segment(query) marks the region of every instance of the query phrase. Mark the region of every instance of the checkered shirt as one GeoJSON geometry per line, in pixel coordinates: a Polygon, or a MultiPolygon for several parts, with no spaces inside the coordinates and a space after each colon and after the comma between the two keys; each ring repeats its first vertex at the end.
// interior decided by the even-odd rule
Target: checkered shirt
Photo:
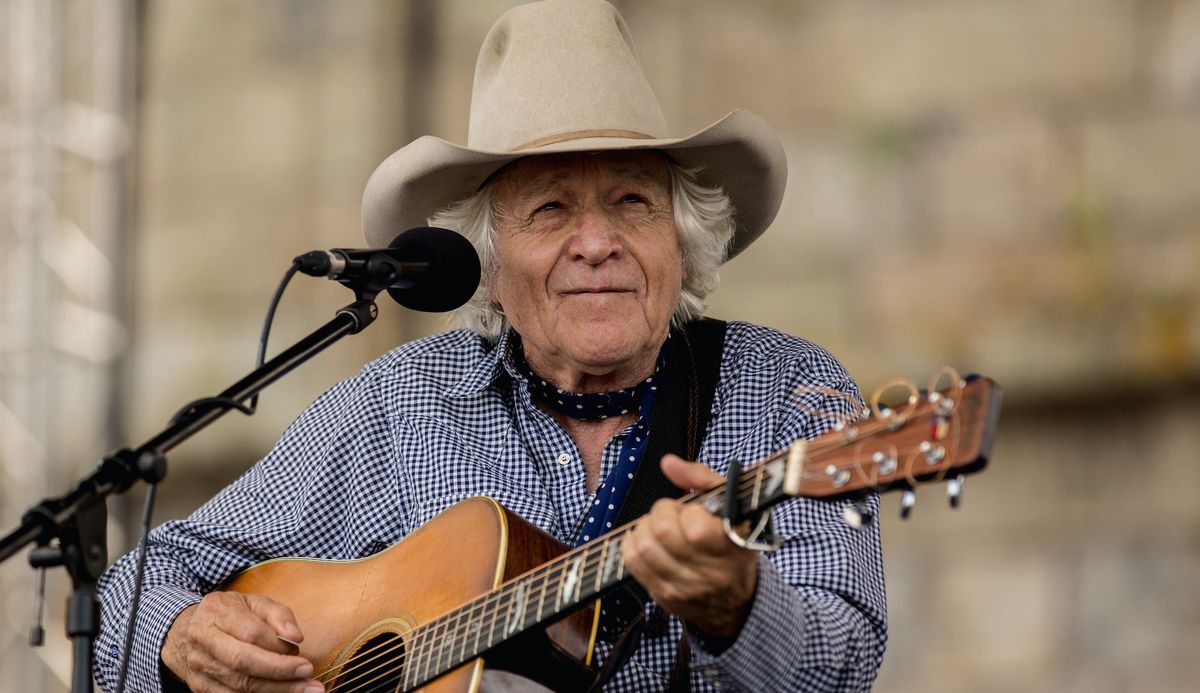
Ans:
{"type": "MultiPolygon", "coordinates": [[[[239,571],[270,558],[289,556],[352,559],[371,555],[395,543],[451,505],[471,496],[488,495],[569,546],[590,503],[581,456],[572,440],[550,415],[532,404],[525,383],[511,364],[505,340],[491,349],[475,334],[461,329],[399,346],[325,393],[293,422],[273,451],[185,520],[164,523],[150,534],[144,589],[130,664],[129,691],[160,690],[159,651],[175,615],[239,571]]],[[[868,691],[880,666],[886,641],[885,595],[878,524],[856,531],[842,522],[843,503],[793,498],[775,508],[775,529],[784,547],[760,558],[757,592],[748,618],[737,640],[720,653],[709,652],[701,639],[690,633],[692,690],[813,691],[868,691]]],[[[842,365],[820,347],[767,328],[730,322],[710,423],[699,457],[722,474],[732,458],[750,462],[827,429],[835,417],[852,409],[849,401],[813,390],[825,387],[858,396],[842,365]]],[[[104,620],[95,651],[96,677],[103,690],[111,690],[117,678],[122,638],[134,582],[135,556],[127,553],[99,581],[104,620]]],[[[661,691],[669,678],[682,625],[672,617],[666,629],[648,629],[635,652],[605,690],[661,691]]],[[[601,478],[614,466],[624,434],[619,434],[604,449],[601,478]]]]}

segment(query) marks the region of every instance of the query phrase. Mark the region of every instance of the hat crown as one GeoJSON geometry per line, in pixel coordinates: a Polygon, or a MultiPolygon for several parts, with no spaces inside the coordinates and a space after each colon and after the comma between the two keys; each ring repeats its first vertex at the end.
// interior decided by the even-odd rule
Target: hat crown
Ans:
{"type": "Polygon", "coordinates": [[[468,147],[479,151],[514,152],[574,139],[609,137],[652,139],[668,137],[665,119],[641,67],[627,26],[613,6],[600,0],[549,0],[517,7],[503,15],[487,34],[477,60],[469,123],[468,147]]]}

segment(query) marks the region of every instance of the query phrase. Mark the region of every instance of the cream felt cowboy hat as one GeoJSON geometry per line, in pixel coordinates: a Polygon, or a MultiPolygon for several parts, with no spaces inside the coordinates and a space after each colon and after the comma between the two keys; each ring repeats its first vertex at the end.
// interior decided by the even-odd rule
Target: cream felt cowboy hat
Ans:
{"type": "Polygon", "coordinates": [[[614,7],[600,0],[551,0],[518,6],[504,14],[488,32],[477,59],[466,148],[432,136],[423,136],[388,157],[369,178],[363,200],[363,230],[369,245],[382,248],[405,229],[424,225],[431,214],[476,192],[488,177],[504,165],[523,157],[551,153],[630,149],[661,149],[684,167],[703,166],[705,183],[720,185],[733,201],[737,223],[730,258],[745,248],[765,230],[778,212],[786,181],[786,158],[777,136],[761,118],[745,110],[735,110],[703,130],[686,137],[669,137],[663,113],[641,69],[628,28],[614,7]]]}

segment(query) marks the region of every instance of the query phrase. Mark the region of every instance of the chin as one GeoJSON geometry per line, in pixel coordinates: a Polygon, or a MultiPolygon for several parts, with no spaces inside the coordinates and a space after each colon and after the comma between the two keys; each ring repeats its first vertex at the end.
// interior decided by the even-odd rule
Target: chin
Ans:
{"type": "Polygon", "coordinates": [[[593,323],[575,333],[581,337],[574,342],[577,361],[598,367],[615,366],[637,359],[642,356],[645,350],[653,350],[657,354],[658,344],[647,344],[653,336],[644,329],[634,330],[623,324],[614,324],[610,321],[602,321],[593,323]]]}

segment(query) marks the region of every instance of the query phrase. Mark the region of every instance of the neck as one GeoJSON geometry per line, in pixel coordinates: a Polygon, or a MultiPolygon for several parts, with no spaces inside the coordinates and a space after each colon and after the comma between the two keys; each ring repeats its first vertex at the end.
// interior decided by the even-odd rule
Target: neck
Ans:
{"type": "Polygon", "coordinates": [[[526,360],[534,373],[561,389],[575,393],[594,393],[611,392],[636,385],[653,374],[657,361],[658,349],[640,354],[636,358],[613,365],[605,364],[597,365],[566,362],[547,357],[527,349],[525,353],[526,360]]]}

